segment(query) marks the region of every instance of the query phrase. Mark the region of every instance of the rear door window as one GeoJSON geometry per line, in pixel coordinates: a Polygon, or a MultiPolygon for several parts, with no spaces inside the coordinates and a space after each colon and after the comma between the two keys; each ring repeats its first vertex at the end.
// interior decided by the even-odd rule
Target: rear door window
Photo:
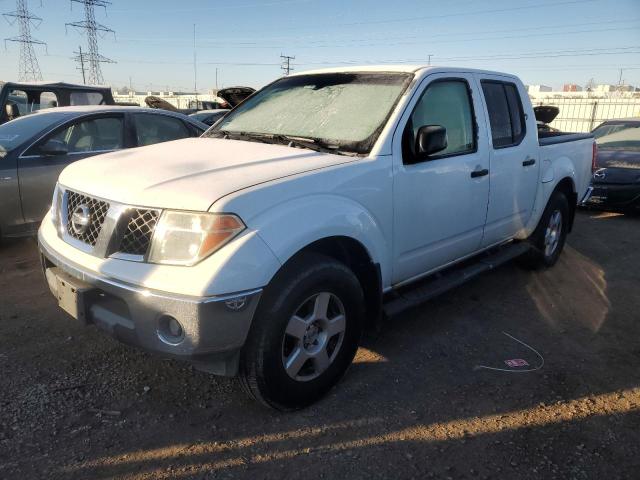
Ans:
{"type": "Polygon", "coordinates": [[[58,100],[57,95],[53,92],[45,91],[40,93],[38,108],[36,109],[41,110],[50,108],[54,108],[58,107],[58,100]]]}
{"type": "Polygon", "coordinates": [[[190,137],[192,136],[189,130],[182,120],[167,115],[159,114],[134,114],[133,117],[135,127],[138,146],[144,146],[169,141],[190,137]]]}
{"type": "Polygon", "coordinates": [[[105,103],[103,94],[99,92],[88,92],[76,91],[70,93],[70,106],[81,105],[102,105],[105,103]]]}
{"type": "Polygon", "coordinates": [[[489,116],[492,136],[493,148],[503,148],[518,145],[526,134],[524,113],[520,97],[516,86],[511,83],[488,80],[483,80],[481,84],[487,107],[489,116]]]}

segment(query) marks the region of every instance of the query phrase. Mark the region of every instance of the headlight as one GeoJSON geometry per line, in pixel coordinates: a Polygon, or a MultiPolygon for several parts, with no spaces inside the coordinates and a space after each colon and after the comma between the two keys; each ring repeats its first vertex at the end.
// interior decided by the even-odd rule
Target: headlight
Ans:
{"type": "Polygon", "coordinates": [[[61,235],[63,231],[62,222],[61,220],[62,190],[57,182],[56,184],[52,199],[50,214],[51,220],[59,235],[61,235]]]}
{"type": "Polygon", "coordinates": [[[230,214],[220,214],[171,211],[164,211],[157,225],[156,225],[148,261],[152,263],[180,265],[193,265],[223,246],[245,229],[245,225],[237,216],[230,214]]]}

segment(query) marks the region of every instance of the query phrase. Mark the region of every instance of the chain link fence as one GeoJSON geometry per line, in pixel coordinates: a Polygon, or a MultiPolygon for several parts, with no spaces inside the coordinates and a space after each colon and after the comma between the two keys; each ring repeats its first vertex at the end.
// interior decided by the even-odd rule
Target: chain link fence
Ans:
{"type": "Polygon", "coordinates": [[[548,98],[544,99],[532,99],[533,106],[546,105],[556,106],[560,109],[559,116],[549,125],[562,131],[573,132],[589,132],[606,120],[618,118],[640,117],[640,99],[635,98],[629,99],[599,99],[577,98],[548,98]]]}

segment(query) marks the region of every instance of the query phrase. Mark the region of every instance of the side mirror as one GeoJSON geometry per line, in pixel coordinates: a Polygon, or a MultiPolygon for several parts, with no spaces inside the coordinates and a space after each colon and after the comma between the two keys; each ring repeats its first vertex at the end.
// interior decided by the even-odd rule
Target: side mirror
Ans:
{"type": "Polygon", "coordinates": [[[18,106],[14,103],[9,103],[5,105],[5,110],[7,118],[12,120],[20,116],[20,114],[18,106]]]}
{"type": "Polygon", "coordinates": [[[443,150],[448,147],[446,128],[440,125],[426,125],[419,128],[416,135],[415,144],[415,152],[416,156],[419,160],[423,160],[427,157],[443,150]]]}
{"type": "Polygon", "coordinates": [[[50,139],[39,148],[41,154],[50,156],[65,155],[68,153],[68,147],[66,143],[62,141],[54,139],[50,139]]]}

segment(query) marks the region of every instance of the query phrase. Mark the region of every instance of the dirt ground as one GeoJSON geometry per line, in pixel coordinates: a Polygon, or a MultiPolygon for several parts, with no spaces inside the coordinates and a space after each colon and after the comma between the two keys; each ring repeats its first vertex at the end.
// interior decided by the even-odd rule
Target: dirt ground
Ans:
{"type": "Polygon", "coordinates": [[[0,476],[4,479],[163,479],[167,478],[338,479],[412,478],[603,479],[639,478],[640,461],[640,218],[582,211],[559,264],[549,271],[530,273],[509,264],[422,306],[392,319],[376,338],[368,340],[344,380],[321,403],[293,415],[273,412],[247,400],[234,380],[212,377],[183,364],[124,347],[93,327],[82,327],[58,309],[40,273],[34,239],[9,242],[0,248],[0,476]],[[506,368],[505,359],[525,359],[535,369],[542,362],[534,352],[503,333],[523,341],[543,355],[544,367],[529,373],[502,372],[478,367],[506,368]]]}

